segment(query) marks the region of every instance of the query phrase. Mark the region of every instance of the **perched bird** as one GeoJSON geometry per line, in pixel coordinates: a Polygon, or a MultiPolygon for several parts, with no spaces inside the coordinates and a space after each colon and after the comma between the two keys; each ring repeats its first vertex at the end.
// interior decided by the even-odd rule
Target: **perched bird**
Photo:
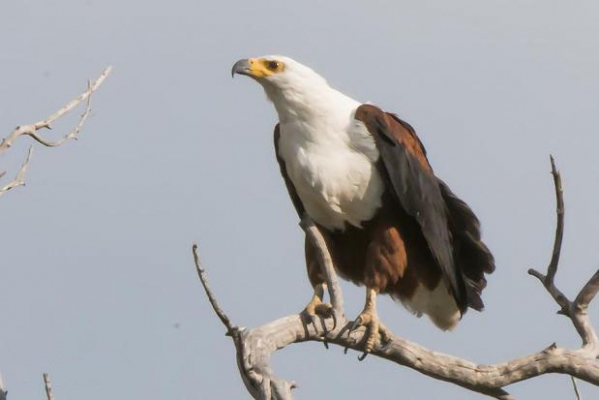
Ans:
{"type": "MultiPolygon", "coordinates": [[[[276,157],[291,199],[300,217],[307,214],[321,229],[331,253],[335,267],[340,276],[366,288],[366,301],[364,309],[356,319],[354,327],[364,325],[367,329],[365,352],[370,352],[376,343],[389,335],[377,316],[376,294],[388,294],[419,316],[425,313],[441,330],[450,330],[456,326],[468,308],[483,310],[481,294],[486,285],[485,275],[494,272],[494,257],[481,239],[479,221],[468,205],[454,194],[446,184],[435,175],[428,161],[424,147],[413,128],[394,114],[388,113],[373,105],[359,102],[330,87],[325,79],[308,67],[286,57],[277,55],[238,60],[232,68],[232,74],[246,75],[260,83],[277,111],[279,121],[274,130],[276,157]]],[[[316,249],[306,240],[305,253],[309,279],[314,289],[314,295],[305,310],[308,314],[325,313],[330,310],[330,304],[322,302],[326,284],[318,263],[316,249]]]]}

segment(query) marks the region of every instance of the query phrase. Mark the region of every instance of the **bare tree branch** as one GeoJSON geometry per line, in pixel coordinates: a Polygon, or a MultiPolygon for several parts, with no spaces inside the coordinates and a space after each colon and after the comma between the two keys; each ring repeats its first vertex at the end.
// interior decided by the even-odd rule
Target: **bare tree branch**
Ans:
{"type": "Polygon", "coordinates": [[[556,168],[553,156],[550,156],[551,172],[554,179],[554,185],[556,197],[556,209],[557,219],[555,239],[551,262],[548,267],[547,280],[552,284],[553,284],[559,262],[563,238],[564,222],[565,207],[563,199],[563,189],[561,175],[556,168]]]}
{"type": "Polygon", "coordinates": [[[565,208],[563,198],[563,189],[560,172],[557,171],[553,157],[550,156],[552,170],[551,172],[553,176],[557,204],[556,208],[557,220],[552,258],[547,269],[547,276],[533,269],[529,269],[528,273],[534,277],[538,278],[561,308],[560,313],[566,315],[569,313],[570,303],[564,294],[555,286],[554,281],[560,256],[563,237],[564,221],[565,208]]]}
{"type": "MultiPolygon", "coordinates": [[[[435,379],[442,380],[497,399],[506,400],[515,399],[504,389],[508,385],[549,373],[565,374],[599,386],[599,373],[597,336],[587,313],[588,304],[599,290],[599,270],[580,291],[573,303],[555,286],[554,280],[560,256],[563,233],[564,206],[561,178],[552,159],[552,172],[556,189],[557,211],[557,225],[552,258],[546,275],[531,269],[529,273],[538,278],[561,308],[562,313],[572,321],[582,339],[583,347],[574,350],[559,347],[554,344],[538,352],[505,362],[487,365],[479,364],[457,357],[436,352],[401,337],[393,337],[385,344],[377,343],[371,354],[410,368],[435,379]]],[[[321,265],[327,280],[331,302],[339,307],[336,325],[332,318],[323,318],[320,324],[307,324],[299,314],[288,316],[253,329],[239,328],[226,323],[228,319],[216,304],[213,293],[207,289],[206,275],[199,275],[213,307],[231,334],[237,350],[238,368],[249,392],[256,399],[288,400],[293,398],[291,392],[296,383],[276,377],[270,365],[270,357],[274,352],[292,344],[308,341],[324,341],[362,352],[365,339],[365,327],[350,331],[352,321],[348,321],[342,310],[343,298],[336,273],[324,239],[318,228],[312,221],[304,220],[301,225],[312,242],[320,251],[321,265]]],[[[198,265],[197,253],[194,246],[194,254],[198,265]]]]}
{"type": "Polygon", "coordinates": [[[208,284],[207,277],[205,271],[202,266],[198,253],[197,245],[195,243],[192,248],[194,259],[199,278],[205,290],[207,296],[215,312],[227,329],[227,333],[230,334],[235,328],[226,314],[222,310],[218,304],[215,297],[212,292],[208,284]]]}
{"type": "Polygon", "coordinates": [[[528,273],[540,280],[549,293],[560,307],[559,313],[568,317],[572,322],[581,337],[583,344],[583,351],[587,351],[589,356],[599,357],[599,340],[587,313],[588,305],[599,290],[599,269],[581,290],[573,303],[554,285],[554,280],[557,270],[563,236],[563,229],[565,208],[563,198],[563,190],[560,172],[557,171],[553,157],[551,157],[552,174],[554,179],[554,183],[556,195],[557,211],[557,225],[552,258],[545,275],[531,268],[528,273]]]}
{"type": "MultiPolygon", "coordinates": [[[[245,385],[247,389],[254,398],[259,399],[282,399],[289,398],[291,390],[296,385],[272,376],[267,358],[264,363],[257,359],[253,361],[249,358],[255,355],[248,353],[246,336],[247,332],[246,328],[234,326],[231,322],[229,318],[219,306],[209,286],[206,273],[202,266],[198,254],[197,245],[193,244],[192,249],[196,269],[203,287],[213,309],[223,324],[227,329],[227,335],[231,336],[236,347],[237,361],[238,367],[245,385]],[[268,369],[263,371],[262,367],[268,369]]],[[[269,346],[270,341],[266,340],[259,345],[269,346]]],[[[258,359],[262,354],[256,352],[258,359]]]]}
{"type": "Polygon", "coordinates": [[[29,164],[33,151],[33,147],[31,146],[28,151],[28,153],[25,161],[14,179],[6,185],[0,189],[0,196],[4,195],[5,193],[14,188],[20,186],[25,186],[25,177],[28,170],[29,164]]]}
{"type": "MultiPolygon", "coordinates": [[[[84,124],[91,114],[91,95],[101,86],[112,70],[110,65],[100,76],[95,82],[88,82],[88,86],[86,91],[71,101],[56,112],[44,120],[31,124],[18,126],[5,138],[0,143],[0,154],[8,150],[17,139],[22,136],[29,136],[39,143],[47,147],[57,147],[69,140],[76,140],[84,124]],[[42,136],[38,131],[45,129],[51,129],[52,124],[83,102],[85,102],[85,110],[81,115],[77,123],[68,133],[58,140],[54,141],[49,140],[42,136]]],[[[0,196],[10,190],[16,187],[25,185],[24,179],[28,168],[32,150],[30,149],[27,157],[21,169],[17,174],[16,178],[0,189],[0,196]]],[[[0,172],[0,178],[6,173],[0,172]]]]}
{"type": "Polygon", "coordinates": [[[45,373],[44,372],[43,376],[45,387],[47,398],[47,400],[54,400],[54,397],[52,388],[49,374],[45,373]]]}
{"type": "Polygon", "coordinates": [[[59,146],[68,140],[76,138],[81,129],[91,112],[91,95],[101,86],[112,70],[112,66],[108,66],[95,82],[88,82],[88,87],[86,91],[72,100],[56,112],[47,118],[33,124],[17,126],[14,131],[5,138],[0,144],[0,154],[10,148],[14,141],[21,136],[29,136],[43,145],[49,147],[54,147],[59,146]],[[86,108],[75,127],[63,137],[57,141],[51,141],[41,136],[38,131],[44,129],[51,129],[51,125],[84,101],[86,102],[86,108]]]}

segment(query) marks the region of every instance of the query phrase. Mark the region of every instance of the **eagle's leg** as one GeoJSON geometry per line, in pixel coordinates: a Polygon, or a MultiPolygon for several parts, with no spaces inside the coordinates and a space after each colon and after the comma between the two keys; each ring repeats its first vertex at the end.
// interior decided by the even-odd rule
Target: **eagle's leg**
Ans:
{"type": "Polygon", "coordinates": [[[392,335],[388,328],[380,321],[376,308],[376,301],[377,291],[372,288],[366,288],[366,300],[364,309],[358,316],[351,327],[350,332],[361,326],[365,326],[366,330],[365,334],[366,340],[364,349],[364,353],[360,358],[360,360],[364,359],[367,354],[371,352],[377,343],[386,343],[391,339],[392,335]]]}

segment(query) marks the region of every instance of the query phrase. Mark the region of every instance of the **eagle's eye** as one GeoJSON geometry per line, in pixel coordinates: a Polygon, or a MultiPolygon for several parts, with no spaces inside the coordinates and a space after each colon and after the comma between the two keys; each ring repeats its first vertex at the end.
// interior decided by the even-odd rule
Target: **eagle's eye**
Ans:
{"type": "Polygon", "coordinates": [[[275,71],[279,69],[280,67],[280,63],[276,61],[268,61],[267,64],[267,68],[273,71],[275,71]]]}

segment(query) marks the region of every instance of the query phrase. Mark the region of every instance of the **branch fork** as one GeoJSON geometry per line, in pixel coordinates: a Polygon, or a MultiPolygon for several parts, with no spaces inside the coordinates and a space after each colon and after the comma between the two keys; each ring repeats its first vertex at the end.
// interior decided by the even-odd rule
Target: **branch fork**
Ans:
{"type": "MultiPolygon", "coordinates": [[[[58,147],[70,140],[77,140],[79,134],[83,126],[91,114],[91,96],[104,82],[113,69],[110,65],[95,81],[88,81],[87,90],[72,100],[56,112],[44,120],[31,124],[17,126],[9,135],[0,142],[0,154],[8,150],[19,137],[28,136],[39,143],[46,147],[58,147]],[[61,118],[83,102],[85,102],[85,108],[77,123],[69,132],[59,139],[55,141],[50,140],[41,135],[39,131],[46,129],[50,130],[53,123],[61,118]]],[[[32,153],[31,147],[26,159],[16,177],[5,186],[0,188],[0,196],[12,189],[16,187],[25,185],[25,176],[28,169],[29,163],[32,153]]],[[[0,177],[5,174],[3,172],[0,177]]]]}
{"type": "MultiPolygon", "coordinates": [[[[560,308],[560,312],[571,320],[582,340],[582,348],[573,350],[562,348],[554,344],[536,353],[505,362],[489,365],[478,364],[461,358],[432,351],[406,339],[396,336],[390,337],[388,342],[375,344],[371,354],[410,368],[435,379],[446,381],[476,392],[498,399],[511,400],[516,399],[503,388],[511,384],[549,373],[561,373],[599,386],[599,365],[596,360],[599,356],[599,340],[587,312],[588,306],[599,290],[599,269],[571,302],[557,287],[554,282],[559,260],[563,235],[564,204],[561,177],[552,158],[551,159],[557,204],[557,224],[552,258],[545,274],[532,269],[527,272],[539,280],[560,308]]],[[[325,241],[318,227],[307,217],[299,223],[308,237],[319,251],[320,262],[326,279],[334,317],[320,318],[320,323],[308,322],[299,314],[290,315],[256,328],[249,329],[235,326],[219,306],[209,286],[205,272],[200,262],[196,245],[192,246],[194,258],[199,277],[214,310],[225,326],[235,345],[239,370],[248,392],[256,399],[271,400],[288,400],[293,398],[291,390],[298,386],[293,382],[275,376],[270,364],[270,357],[276,351],[292,344],[308,341],[317,341],[334,344],[362,352],[365,331],[364,327],[351,331],[352,322],[346,318],[343,308],[343,297],[333,263],[325,241]]],[[[576,384],[573,379],[575,389],[578,393],[576,384]]]]}

